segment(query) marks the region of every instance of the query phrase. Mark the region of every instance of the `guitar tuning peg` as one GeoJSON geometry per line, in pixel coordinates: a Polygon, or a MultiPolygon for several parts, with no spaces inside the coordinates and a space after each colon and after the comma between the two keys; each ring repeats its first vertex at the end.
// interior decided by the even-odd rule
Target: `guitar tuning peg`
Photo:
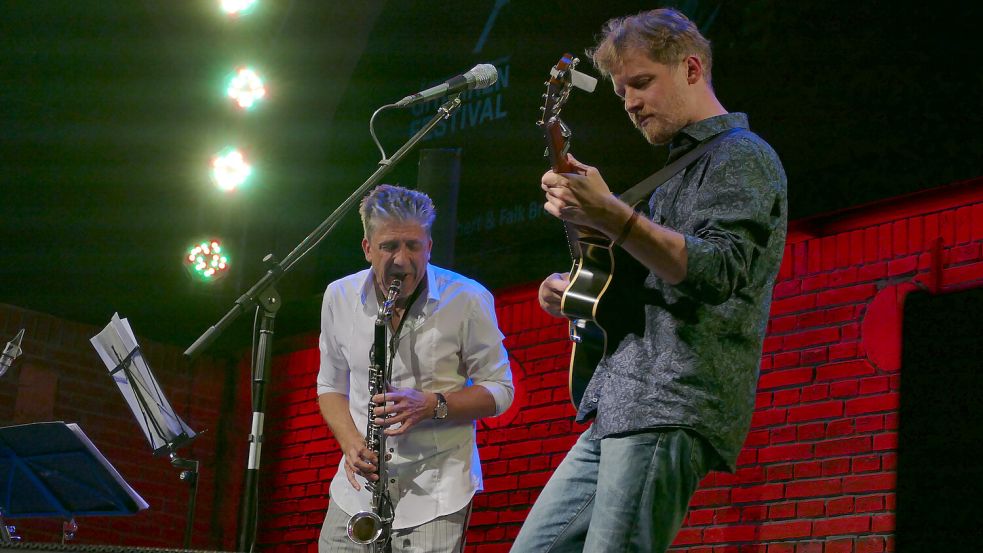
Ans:
{"type": "Polygon", "coordinates": [[[540,106],[539,109],[541,112],[545,112],[545,106],[540,106]]]}

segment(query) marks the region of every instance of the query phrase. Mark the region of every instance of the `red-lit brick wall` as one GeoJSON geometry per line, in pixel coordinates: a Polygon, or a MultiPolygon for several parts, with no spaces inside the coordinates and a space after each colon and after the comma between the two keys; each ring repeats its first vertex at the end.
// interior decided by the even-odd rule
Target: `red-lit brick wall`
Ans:
{"type": "MultiPolygon", "coordinates": [[[[151,449],[119,390],[88,340],[102,328],[75,323],[0,303],[0,338],[4,343],[24,327],[23,354],[11,370],[0,379],[0,426],[54,420],[77,424],[130,485],[148,502],[151,508],[134,515],[111,517],[78,516],[79,529],[74,543],[145,546],[174,548],[182,546],[190,487],[179,479],[179,470],[171,466],[168,457],[153,457],[151,449]]],[[[201,461],[193,549],[234,549],[238,500],[248,425],[248,408],[244,410],[234,377],[233,363],[208,359],[188,364],[178,348],[140,339],[142,350],[172,407],[195,430],[202,433],[189,445],[178,450],[182,457],[201,461]]],[[[62,522],[48,518],[8,520],[26,542],[59,542],[62,522]]],[[[130,321],[139,338],[141,321],[130,321]]]]}
{"type": "MultiPolygon", "coordinates": [[[[771,553],[893,552],[895,479],[902,306],[906,294],[917,287],[938,293],[983,286],[983,178],[917,195],[792,224],[776,291],[761,368],[756,413],[736,474],[713,473],[702,482],[674,550],[698,553],[749,551],[771,553]]],[[[183,533],[187,489],[165,458],[154,458],[122,398],[87,340],[100,329],[0,304],[0,340],[25,327],[24,356],[0,381],[0,425],[49,420],[77,422],[152,508],[133,517],[81,517],[77,543],[178,547],[183,533]]],[[[566,389],[568,352],[565,323],[542,314],[535,301],[536,283],[497,292],[497,309],[511,358],[516,387],[516,402],[504,416],[480,422],[478,434],[487,490],[477,496],[469,533],[469,552],[506,552],[540,489],[583,427],[573,423],[566,389]]],[[[317,365],[316,338],[304,336],[279,341],[268,397],[261,493],[259,541],[264,551],[313,551],[340,452],[317,411],[313,383],[317,365]]],[[[150,363],[175,409],[196,430],[208,429],[182,454],[203,461],[193,549],[232,549],[235,540],[249,416],[248,380],[244,365],[212,360],[187,365],[179,349],[141,340],[150,363]]],[[[60,524],[46,519],[16,521],[22,535],[30,541],[57,541],[60,524]]]]}
{"type": "MultiPolygon", "coordinates": [[[[836,553],[893,551],[902,308],[905,295],[916,287],[939,293],[983,285],[983,178],[911,196],[792,224],[776,289],[763,357],[753,425],[735,474],[712,473],[701,484],[673,550],[693,552],[836,553]]],[[[568,351],[565,323],[545,316],[535,303],[535,284],[497,292],[497,310],[510,353],[517,389],[515,405],[502,417],[479,423],[479,441],[487,488],[477,497],[468,537],[468,552],[506,552],[542,485],[583,427],[574,424],[566,390],[568,351]]],[[[316,340],[309,336],[294,343],[295,352],[278,356],[268,421],[267,464],[260,543],[269,551],[312,551],[327,502],[327,493],[340,453],[317,412],[313,384],[317,363],[316,340]]]]}

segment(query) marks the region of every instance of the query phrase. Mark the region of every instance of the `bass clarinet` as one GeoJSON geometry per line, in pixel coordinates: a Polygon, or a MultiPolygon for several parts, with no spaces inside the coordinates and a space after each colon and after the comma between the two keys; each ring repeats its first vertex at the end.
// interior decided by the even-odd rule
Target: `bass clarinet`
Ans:
{"type": "Polygon", "coordinates": [[[394,306],[400,292],[401,280],[396,279],[391,284],[384,302],[380,305],[374,327],[374,343],[370,353],[368,419],[366,434],[366,446],[376,454],[379,480],[367,482],[367,487],[372,493],[370,510],[358,512],[351,517],[347,525],[348,536],[352,542],[362,545],[372,545],[372,551],[381,552],[389,541],[394,512],[387,488],[386,451],[386,437],[382,426],[374,424],[374,410],[377,405],[371,398],[375,395],[386,393],[390,381],[389,366],[387,362],[387,327],[391,319],[394,306]]]}

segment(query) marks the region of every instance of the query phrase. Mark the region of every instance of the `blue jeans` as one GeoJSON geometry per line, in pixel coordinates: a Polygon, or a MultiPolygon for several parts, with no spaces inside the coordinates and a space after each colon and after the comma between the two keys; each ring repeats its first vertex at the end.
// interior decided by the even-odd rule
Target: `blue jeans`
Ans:
{"type": "Polygon", "coordinates": [[[511,553],[626,552],[664,552],[672,542],[684,519],[691,496],[712,463],[712,450],[696,435],[684,429],[668,428],[594,440],[588,438],[589,431],[583,433],[554,473],[533,506],[512,547],[511,553]]]}

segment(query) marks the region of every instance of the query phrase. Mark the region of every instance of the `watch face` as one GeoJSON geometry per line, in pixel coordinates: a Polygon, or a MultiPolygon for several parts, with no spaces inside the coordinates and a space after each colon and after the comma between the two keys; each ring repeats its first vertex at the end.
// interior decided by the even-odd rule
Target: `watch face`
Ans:
{"type": "Polygon", "coordinates": [[[445,419],[448,413],[448,409],[446,401],[443,396],[438,394],[437,398],[438,402],[435,408],[434,413],[434,419],[445,419]]]}

